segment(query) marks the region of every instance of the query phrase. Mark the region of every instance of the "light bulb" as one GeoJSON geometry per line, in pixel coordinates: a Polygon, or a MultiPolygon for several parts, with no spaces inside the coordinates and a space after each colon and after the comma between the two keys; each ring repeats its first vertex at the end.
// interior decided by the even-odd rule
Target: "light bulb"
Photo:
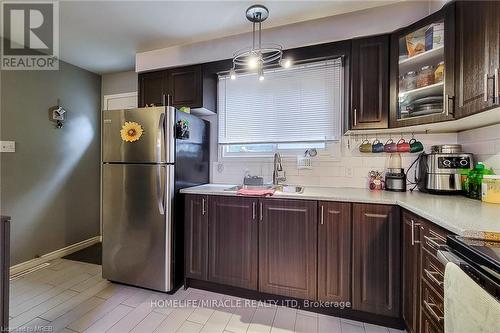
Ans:
{"type": "Polygon", "coordinates": [[[290,68],[292,64],[292,60],[290,59],[284,59],[280,60],[280,65],[284,68],[290,68]]]}
{"type": "Polygon", "coordinates": [[[250,55],[248,59],[247,64],[250,69],[256,69],[258,67],[259,63],[259,59],[256,55],[252,54],[253,55],[250,55]]]}
{"type": "Polygon", "coordinates": [[[231,80],[235,80],[236,78],[236,72],[234,68],[233,68],[229,71],[229,75],[231,80]]]}
{"type": "Polygon", "coordinates": [[[263,81],[265,77],[264,76],[264,72],[262,66],[259,69],[258,75],[259,79],[259,81],[263,81]]]}

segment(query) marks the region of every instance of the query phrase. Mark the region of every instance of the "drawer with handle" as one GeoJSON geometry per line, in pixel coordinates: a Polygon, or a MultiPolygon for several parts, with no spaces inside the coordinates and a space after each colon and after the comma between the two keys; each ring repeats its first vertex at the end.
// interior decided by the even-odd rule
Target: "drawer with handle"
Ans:
{"type": "Polygon", "coordinates": [[[429,320],[431,321],[433,325],[439,328],[443,328],[444,318],[444,302],[442,297],[434,290],[425,279],[422,282],[422,306],[423,310],[427,312],[429,316],[429,320]]]}
{"type": "Polygon", "coordinates": [[[446,238],[447,234],[443,231],[437,228],[430,227],[427,223],[423,231],[423,248],[425,249],[437,259],[437,251],[441,248],[446,245],[446,238]]]}
{"type": "Polygon", "coordinates": [[[421,311],[421,328],[420,332],[423,333],[443,333],[444,331],[442,326],[436,326],[435,322],[434,321],[429,313],[425,309],[421,311]]]}
{"type": "Polygon", "coordinates": [[[441,296],[443,295],[444,273],[444,268],[443,264],[436,259],[428,250],[424,249],[422,251],[422,276],[435,290],[439,292],[441,296]]]}

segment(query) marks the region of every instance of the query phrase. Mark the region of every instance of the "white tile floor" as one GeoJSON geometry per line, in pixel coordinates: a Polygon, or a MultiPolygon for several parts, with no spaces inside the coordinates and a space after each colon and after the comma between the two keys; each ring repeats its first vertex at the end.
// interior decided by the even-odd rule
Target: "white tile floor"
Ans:
{"type": "Polygon", "coordinates": [[[155,332],[254,333],[287,333],[292,332],[315,333],[389,333],[404,332],[365,323],[342,319],[284,307],[252,303],[250,307],[236,306],[239,302],[245,304],[245,299],[190,288],[186,290],[180,289],[175,295],[170,295],[111,283],[101,278],[101,266],[59,259],[54,261],[46,268],[33,272],[11,282],[10,319],[10,328],[25,332],[29,331],[72,332],[109,332],[120,333],[131,332],[140,333],[155,332]],[[230,302],[234,306],[226,307],[207,306],[201,307],[194,306],[193,302],[206,302],[210,300],[216,301],[220,304],[230,302]],[[190,306],[176,307],[175,302],[181,304],[190,306]]]}

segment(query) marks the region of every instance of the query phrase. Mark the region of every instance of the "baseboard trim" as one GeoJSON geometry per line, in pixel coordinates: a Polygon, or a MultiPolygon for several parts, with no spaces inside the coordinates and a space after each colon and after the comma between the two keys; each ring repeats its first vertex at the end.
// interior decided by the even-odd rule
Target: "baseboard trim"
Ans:
{"type": "Polygon", "coordinates": [[[101,236],[97,236],[88,239],[68,246],[51,252],[43,255],[37,258],[32,259],[15,265],[10,267],[10,274],[12,275],[17,274],[21,272],[42,264],[49,261],[60,258],[85,248],[97,243],[101,242],[102,238],[101,236]]]}

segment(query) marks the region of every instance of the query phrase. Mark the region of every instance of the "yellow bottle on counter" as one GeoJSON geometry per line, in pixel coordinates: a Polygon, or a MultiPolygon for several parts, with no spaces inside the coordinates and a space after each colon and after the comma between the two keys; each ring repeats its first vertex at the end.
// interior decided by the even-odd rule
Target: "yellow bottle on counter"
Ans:
{"type": "Polygon", "coordinates": [[[490,203],[496,203],[500,204],[500,175],[483,175],[481,190],[482,188],[482,201],[490,203]]]}

